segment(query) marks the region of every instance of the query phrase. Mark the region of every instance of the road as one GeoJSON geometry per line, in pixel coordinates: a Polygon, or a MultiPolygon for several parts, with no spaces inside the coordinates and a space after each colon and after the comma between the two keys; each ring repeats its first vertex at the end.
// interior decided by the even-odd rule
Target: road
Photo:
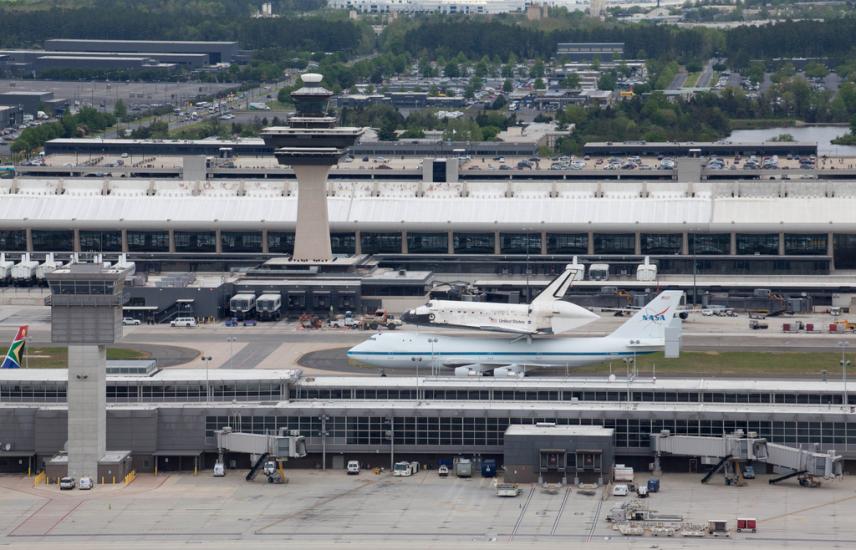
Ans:
{"type": "Polygon", "coordinates": [[[712,86],[711,80],[713,76],[713,59],[707,61],[702,72],[697,81],[695,85],[696,88],[703,88],[712,86]]]}

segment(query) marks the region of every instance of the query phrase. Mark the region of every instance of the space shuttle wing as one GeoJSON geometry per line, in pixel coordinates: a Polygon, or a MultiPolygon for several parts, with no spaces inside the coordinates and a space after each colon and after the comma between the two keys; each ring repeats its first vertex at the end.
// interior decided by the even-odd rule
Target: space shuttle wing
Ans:
{"type": "Polygon", "coordinates": [[[534,330],[522,328],[497,325],[471,325],[480,330],[498,332],[525,335],[532,335],[539,334],[539,332],[534,330]]]}

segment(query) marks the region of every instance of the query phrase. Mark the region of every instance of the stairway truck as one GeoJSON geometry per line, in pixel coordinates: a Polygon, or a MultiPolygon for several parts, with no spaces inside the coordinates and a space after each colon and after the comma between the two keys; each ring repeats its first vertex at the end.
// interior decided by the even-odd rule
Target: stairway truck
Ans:
{"type": "Polygon", "coordinates": [[[277,293],[265,293],[258,297],[256,301],[256,310],[259,321],[277,321],[281,319],[282,311],[281,313],[282,303],[281,294],[277,293]]]}
{"type": "Polygon", "coordinates": [[[229,304],[231,313],[231,315],[239,320],[249,319],[254,317],[255,313],[257,299],[255,293],[239,293],[232,297],[229,304]]]}

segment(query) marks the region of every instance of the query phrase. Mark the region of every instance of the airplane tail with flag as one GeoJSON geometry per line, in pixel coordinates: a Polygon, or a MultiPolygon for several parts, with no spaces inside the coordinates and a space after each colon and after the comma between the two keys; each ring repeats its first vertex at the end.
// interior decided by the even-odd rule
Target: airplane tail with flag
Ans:
{"type": "Polygon", "coordinates": [[[28,331],[28,325],[24,325],[19,327],[18,331],[8,350],[0,368],[4,369],[21,368],[25,351],[26,339],[28,331]]]}

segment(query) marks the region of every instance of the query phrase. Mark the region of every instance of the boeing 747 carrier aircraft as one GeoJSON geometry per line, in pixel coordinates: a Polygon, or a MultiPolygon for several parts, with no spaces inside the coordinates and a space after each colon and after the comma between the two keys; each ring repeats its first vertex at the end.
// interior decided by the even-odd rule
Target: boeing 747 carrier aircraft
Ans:
{"type": "Polygon", "coordinates": [[[416,369],[417,365],[423,367],[454,369],[455,375],[466,376],[492,372],[496,376],[519,376],[524,374],[526,367],[549,368],[571,368],[618,358],[625,358],[648,354],[664,349],[666,327],[675,317],[683,295],[683,291],[664,291],[608,336],[579,338],[561,337],[546,338],[523,336],[508,339],[458,336],[411,332],[389,332],[376,334],[348,351],[348,357],[361,363],[385,369],[416,369]]]}

